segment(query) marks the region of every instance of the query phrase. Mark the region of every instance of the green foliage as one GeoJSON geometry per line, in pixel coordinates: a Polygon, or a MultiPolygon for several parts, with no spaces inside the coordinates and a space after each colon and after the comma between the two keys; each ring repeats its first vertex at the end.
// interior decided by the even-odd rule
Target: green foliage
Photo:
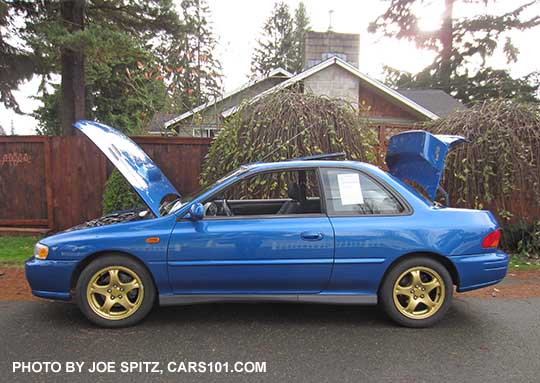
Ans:
{"type": "Polygon", "coordinates": [[[446,118],[434,122],[427,128],[436,133],[462,135],[469,141],[451,152],[446,161],[444,185],[454,206],[469,208],[487,209],[495,213],[503,230],[501,246],[506,250],[527,259],[540,257],[540,211],[538,204],[540,197],[540,111],[537,105],[505,100],[498,100],[479,104],[468,110],[457,112],[446,118]]]}
{"type": "Polygon", "coordinates": [[[449,192],[452,203],[458,206],[492,210],[503,224],[520,220],[530,223],[540,218],[537,203],[540,199],[540,114],[538,106],[504,100],[480,104],[470,109],[454,113],[446,118],[435,121],[427,128],[436,133],[452,134],[464,136],[468,141],[451,152],[447,159],[444,178],[445,188],[449,192]]]}
{"type": "Polygon", "coordinates": [[[295,51],[293,61],[292,69],[292,73],[298,73],[302,71],[304,66],[305,56],[305,42],[306,32],[310,30],[310,22],[304,2],[301,0],[294,14],[294,49],[295,51]]]}
{"type": "MultiPolygon", "coordinates": [[[[498,70],[490,68],[480,69],[472,77],[468,70],[461,74],[453,75],[450,85],[450,94],[465,104],[470,106],[485,101],[494,101],[500,99],[511,99],[522,102],[540,103],[538,96],[540,89],[539,72],[533,72],[521,78],[514,79],[507,70],[498,70]]],[[[444,85],[429,71],[422,71],[416,74],[402,71],[386,66],[385,71],[385,83],[393,88],[406,89],[426,89],[430,88],[441,89],[444,85]]]]}
{"type": "Polygon", "coordinates": [[[350,160],[375,161],[376,134],[367,127],[364,121],[352,105],[340,100],[297,92],[293,90],[282,90],[250,104],[246,104],[227,121],[213,142],[203,165],[201,184],[207,184],[245,163],[260,161],[278,161],[308,155],[345,151],[350,160]]]}
{"type": "Polygon", "coordinates": [[[424,31],[419,26],[418,10],[422,7],[432,5],[426,0],[389,0],[389,6],[385,12],[369,25],[369,32],[381,32],[385,36],[412,41],[420,48],[435,51],[437,55],[433,63],[416,74],[401,72],[392,68],[387,68],[387,80],[390,85],[403,88],[432,88],[443,89],[466,104],[498,98],[516,98],[520,100],[538,102],[538,82],[531,81],[534,73],[519,79],[513,79],[507,70],[496,70],[486,66],[486,59],[494,54],[498,48],[503,50],[509,64],[516,61],[519,52],[509,37],[503,38],[507,32],[530,29],[540,25],[540,17],[536,14],[530,17],[525,16],[536,2],[532,1],[517,7],[511,11],[500,15],[481,15],[464,18],[457,18],[453,16],[454,5],[469,6],[483,4],[487,7],[490,2],[483,0],[446,0],[440,27],[431,31],[424,31]]]}
{"type": "Polygon", "coordinates": [[[540,221],[529,226],[529,230],[524,232],[523,238],[518,242],[518,253],[529,258],[540,259],[540,221]]]}
{"type": "Polygon", "coordinates": [[[184,0],[180,2],[181,16],[184,23],[176,32],[166,37],[157,51],[163,66],[161,70],[161,74],[168,85],[168,92],[171,97],[172,108],[175,112],[182,113],[219,96],[221,92],[221,65],[214,55],[217,42],[209,21],[210,12],[205,0],[184,0]]]}
{"type": "Polygon", "coordinates": [[[303,2],[300,2],[293,19],[288,5],[282,1],[274,3],[274,8],[272,13],[263,26],[262,34],[262,38],[258,40],[258,47],[256,47],[252,56],[251,70],[253,78],[266,75],[271,71],[280,67],[287,70],[292,73],[298,73],[303,69],[304,47],[304,42],[305,32],[309,30],[309,19],[303,2]]]}
{"type": "MultiPolygon", "coordinates": [[[[140,133],[154,113],[166,107],[167,93],[164,83],[156,80],[147,74],[147,67],[158,67],[154,56],[146,51],[145,47],[126,33],[104,29],[94,31],[93,37],[94,41],[87,46],[85,71],[86,93],[86,118],[95,119],[113,126],[127,133],[132,134],[140,133]]],[[[39,134],[50,135],[61,134],[60,121],[59,115],[61,102],[61,93],[58,85],[53,85],[51,94],[45,88],[41,96],[37,97],[44,104],[35,111],[34,116],[39,120],[38,129],[39,134]]]]}
{"type": "Polygon", "coordinates": [[[525,258],[532,258],[536,259],[540,258],[540,220],[532,223],[527,223],[520,220],[519,222],[506,224],[502,226],[503,233],[501,238],[502,240],[501,247],[511,252],[516,253],[525,258]]]}
{"type": "Polygon", "coordinates": [[[10,39],[10,37],[17,34],[20,28],[17,24],[16,19],[22,15],[27,15],[32,6],[28,2],[18,1],[8,2],[4,0],[0,0],[0,102],[4,104],[6,108],[10,108],[18,113],[22,113],[12,91],[17,89],[19,85],[25,81],[30,79],[36,70],[36,64],[38,57],[32,52],[28,52],[21,47],[14,39],[10,39]]]}
{"type": "Polygon", "coordinates": [[[103,214],[107,214],[115,211],[131,209],[132,208],[144,207],[145,205],[139,196],[133,189],[132,187],[118,171],[114,170],[111,174],[106,184],[102,202],[103,214]]]}
{"type": "MultiPolygon", "coordinates": [[[[212,56],[215,40],[208,25],[208,9],[204,0],[183,0],[179,5],[180,17],[171,0],[137,0],[126,2],[122,0],[98,0],[85,3],[85,29],[75,31],[62,19],[61,2],[28,2],[15,0],[6,6],[13,17],[8,20],[12,28],[7,30],[9,37],[18,36],[25,51],[40,59],[31,66],[30,76],[35,73],[43,75],[39,98],[44,104],[34,113],[39,122],[39,133],[44,134],[57,134],[61,132],[60,125],[61,91],[51,75],[62,73],[62,54],[67,50],[83,50],[85,59],[85,95],[86,118],[101,120],[131,134],[141,132],[156,111],[181,112],[219,93],[219,64],[212,56]]],[[[12,76],[14,63],[7,72],[2,69],[0,76],[0,90],[3,76],[12,76]]],[[[0,34],[0,53],[4,49],[0,34]]]]}

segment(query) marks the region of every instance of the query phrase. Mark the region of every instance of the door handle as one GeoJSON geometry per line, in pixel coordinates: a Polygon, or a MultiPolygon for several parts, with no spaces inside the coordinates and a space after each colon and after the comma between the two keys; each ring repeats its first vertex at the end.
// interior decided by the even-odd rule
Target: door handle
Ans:
{"type": "Polygon", "coordinates": [[[317,232],[302,232],[301,235],[302,239],[307,240],[315,241],[316,240],[321,240],[323,237],[323,233],[317,232]]]}

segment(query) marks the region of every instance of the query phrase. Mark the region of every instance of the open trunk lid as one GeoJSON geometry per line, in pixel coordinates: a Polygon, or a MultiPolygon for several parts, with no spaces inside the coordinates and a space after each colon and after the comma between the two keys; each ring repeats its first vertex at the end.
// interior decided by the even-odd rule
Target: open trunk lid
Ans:
{"type": "Polygon", "coordinates": [[[386,162],[390,173],[394,176],[403,181],[412,181],[421,186],[430,198],[434,201],[443,173],[445,160],[448,152],[458,144],[465,141],[464,137],[451,135],[434,135],[428,132],[419,130],[405,132],[392,136],[389,141],[386,158],[386,162]]]}
{"type": "Polygon", "coordinates": [[[74,127],[86,135],[106,156],[120,172],[131,185],[149,207],[156,217],[160,217],[159,207],[163,198],[169,195],[180,197],[178,192],[158,167],[142,149],[134,142],[124,134],[106,125],[97,122],[81,120],[75,123],[74,127]]]}

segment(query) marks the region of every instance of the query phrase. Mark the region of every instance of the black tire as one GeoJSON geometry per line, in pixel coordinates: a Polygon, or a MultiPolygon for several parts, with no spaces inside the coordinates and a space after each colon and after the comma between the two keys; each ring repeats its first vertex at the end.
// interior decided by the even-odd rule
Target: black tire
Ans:
{"type": "Polygon", "coordinates": [[[431,326],[438,322],[445,314],[451,305],[453,293],[453,284],[452,279],[447,269],[440,263],[430,258],[421,256],[416,256],[404,260],[393,266],[384,279],[379,291],[379,303],[390,318],[397,323],[403,326],[417,328],[422,328],[431,326]],[[394,286],[402,274],[415,267],[427,268],[436,272],[441,278],[444,285],[444,294],[439,294],[443,298],[442,303],[430,317],[418,319],[413,319],[403,314],[396,306],[394,299],[394,286]]]}
{"type": "MultiPolygon", "coordinates": [[[[132,326],[143,320],[149,313],[153,307],[156,297],[156,289],[149,273],[144,266],[140,263],[127,256],[119,254],[109,254],[101,256],[86,266],[82,271],[76,283],[75,298],[77,305],[86,318],[96,325],[103,327],[116,328],[132,326]],[[142,294],[142,302],[139,303],[137,308],[128,317],[121,319],[107,319],[97,314],[91,306],[87,294],[87,287],[95,275],[101,270],[106,268],[115,266],[128,270],[136,274],[142,284],[141,288],[135,291],[138,300],[138,294],[142,294]]],[[[120,307],[116,304],[116,308],[120,307]]]]}

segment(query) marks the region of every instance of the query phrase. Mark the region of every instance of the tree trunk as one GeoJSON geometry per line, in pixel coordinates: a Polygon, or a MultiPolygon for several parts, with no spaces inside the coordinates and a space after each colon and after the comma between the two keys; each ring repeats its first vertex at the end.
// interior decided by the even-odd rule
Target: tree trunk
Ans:
{"type": "Polygon", "coordinates": [[[440,40],[442,45],[441,56],[440,81],[442,88],[449,94],[451,90],[450,83],[452,71],[451,60],[452,60],[453,40],[453,22],[452,18],[453,12],[453,5],[456,0],[445,0],[445,9],[443,15],[443,20],[440,32],[441,32],[440,40]]]}
{"type": "MultiPolygon", "coordinates": [[[[84,119],[85,111],[84,61],[84,53],[82,48],[72,47],[63,47],[61,55],[61,74],[62,78],[61,85],[61,96],[60,115],[61,119],[62,135],[70,135],[74,134],[74,130],[72,126],[77,120],[84,119]]],[[[61,2],[61,15],[64,23],[69,31],[74,32],[84,29],[84,18],[85,0],[65,0],[61,2]]]]}

